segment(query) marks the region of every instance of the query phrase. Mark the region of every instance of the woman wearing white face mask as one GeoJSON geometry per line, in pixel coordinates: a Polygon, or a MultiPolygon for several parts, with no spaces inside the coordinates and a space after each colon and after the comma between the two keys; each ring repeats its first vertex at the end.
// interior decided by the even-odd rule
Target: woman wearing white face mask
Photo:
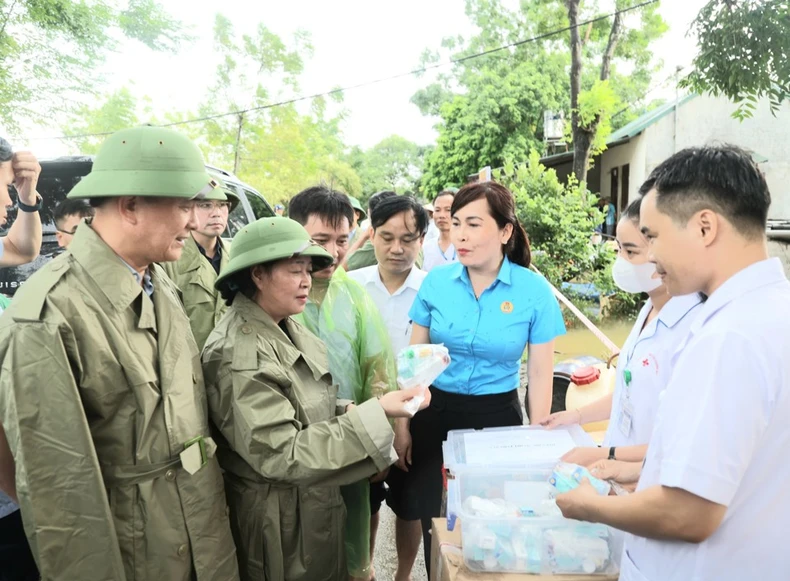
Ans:
{"type": "Polygon", "coordinates": [[[676,347],[687,332],[702,303],[698,294],[675,297],[670,297],[653,263],[648,261],[648,243],[638,228],[641,198],[631,203],[623,214],[617,229],[618,256],[612,270],[613,279],[619,288],[630,293],[647,293],[649,298],[642,309],[618,359],[615,390],[612,394],[582,408],[554,413],[541,424],[549,428],[577,423],[581,424],[610,419],[603,446],[576,448],[563,457],[565,461],[587,466],[604,459],[634,462],[643,460],[652,430],[660,395],[670,378],[672,356],[676,347]]]}

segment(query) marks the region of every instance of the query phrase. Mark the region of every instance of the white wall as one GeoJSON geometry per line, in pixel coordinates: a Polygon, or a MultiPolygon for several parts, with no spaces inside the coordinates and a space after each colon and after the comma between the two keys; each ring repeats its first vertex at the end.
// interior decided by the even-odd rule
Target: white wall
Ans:
{"type": "Polygon", "coordinates": [[[675,127],[675,112],[669,114],[643,132],[647,142],[645,172],[644,177],[657,165],[675,152],[686,147],[703,145],[718,142],[728,142],[751,150],[770,160],[761,165],[772,194],[772,204],[769,217],[790,219],[790,103],[786,103],[775,117],[771,114],[767,100],[759,102],[753,118],[741,122],[731,116],[736,106],[726,99],[701,96],[690,100],[681,106],[677,121],[677,141],[673,138],[675,127]]]}
{"type": "MultiPolygon", "coordinates": [[[[633,200],[641,181],[639,181],[639,174],[635,177],[635,171],[643,171],[643,169],[638,168],[635,170],[635,165],[640,156],[640,143],[644,141],[641,135],[627,143],[607,150],[602,154],[600,163],[601,169],[601,188],[600,192],[603,197],[610,196],[611,192],[612,178],[612,169],[616,167],[618,168],[626,164],[630,164],[629,199],[633,200]]],[[[622,193],[622,181],[618,188],[618,198],[622,193]]],[[[621,205],[618,200],[613,200],[618,210],[621,205]]],[[[618,173],[618,179],[622,180],[622,172],[621,169],[618,173]]]]}

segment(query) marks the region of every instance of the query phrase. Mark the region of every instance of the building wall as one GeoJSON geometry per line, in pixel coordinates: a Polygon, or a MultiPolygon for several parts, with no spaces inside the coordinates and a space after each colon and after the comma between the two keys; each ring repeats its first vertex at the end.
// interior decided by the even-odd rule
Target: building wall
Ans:
{"type": "Polygon", "coordinates": [[[613,178],[613,169],[618,167],[618,200],[614,201],[618,210],[623,209],[620,200],[623,190],[623,177],[622,167],[627,164],[630,166],[628,184],[629,200],[633,200],[636,195],[645,175],[645,160],[646,140],[643,135],[638,135],[627,143],[608,149],[602,154],[602,158],[597,163],[600,168],[600,191],[603,196],[610,196],[613,178]]]}
{"type": "MultiPolygon", "coordinates": [[[[677,121],[677,133],[675,137],[676,120],[674,111],[646,129],[643,135],[647,144],[643,178],[662,161],[677,151],[686,147],[703,145],[718,142],[728,142],[747,148],[768,159],[762,166],[774,200],[768,217],[790,219],[790,119],[790,103],[786,103],[775,117],[771,114],[767,100],[759,101],[753,118],[739,121],[731,116],[736,106],[725,98],[715,98],[708,96],[699,96],[681,105],[677,121]]],[[[635,173],[632,165],[631,174],[635,173]]]]}

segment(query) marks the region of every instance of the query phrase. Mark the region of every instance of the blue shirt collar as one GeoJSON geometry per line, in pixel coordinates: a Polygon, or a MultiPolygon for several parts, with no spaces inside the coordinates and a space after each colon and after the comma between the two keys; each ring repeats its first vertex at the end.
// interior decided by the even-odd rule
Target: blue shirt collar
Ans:
{"type": "Polygon", "coordinates": [[[122,263],[127,266],[131,272],[137,284],[142,284],[143,291],[150,297],[151,297],[154,291],[154,286],[150,272],[150,268],[147,268],[143,277],[130,265],[126,261],[119,257],[122,263]]]}
{"type": "MultiPolygon", "coordinates": [[[[511,284],[511,278],[513,266],[510,260],[505,256],[501,266],[496,280],[508,285],[509,287],[511,284]]],[[[451,278],[460,279],[467,285],[471,285],[471,282],[469,278],[467,268],[458,262],[457,264],[455,272],[451,273],[451,278]]]]}

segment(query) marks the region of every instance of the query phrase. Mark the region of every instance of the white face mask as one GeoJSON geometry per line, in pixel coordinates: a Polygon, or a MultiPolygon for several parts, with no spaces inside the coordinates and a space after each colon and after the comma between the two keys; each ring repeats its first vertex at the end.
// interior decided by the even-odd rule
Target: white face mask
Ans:
{"type": "Polygon", "coordinates": [[[629,262],[619,255],[616,259],[612,268],[612,276],[615,283],[622,290],[629,293],[647,293],[652,291],[661,286],[662,282],[660,278],[653,278],[656,272],[655,264],[649,262],[639,265],[635,265],[629,262]]]}

